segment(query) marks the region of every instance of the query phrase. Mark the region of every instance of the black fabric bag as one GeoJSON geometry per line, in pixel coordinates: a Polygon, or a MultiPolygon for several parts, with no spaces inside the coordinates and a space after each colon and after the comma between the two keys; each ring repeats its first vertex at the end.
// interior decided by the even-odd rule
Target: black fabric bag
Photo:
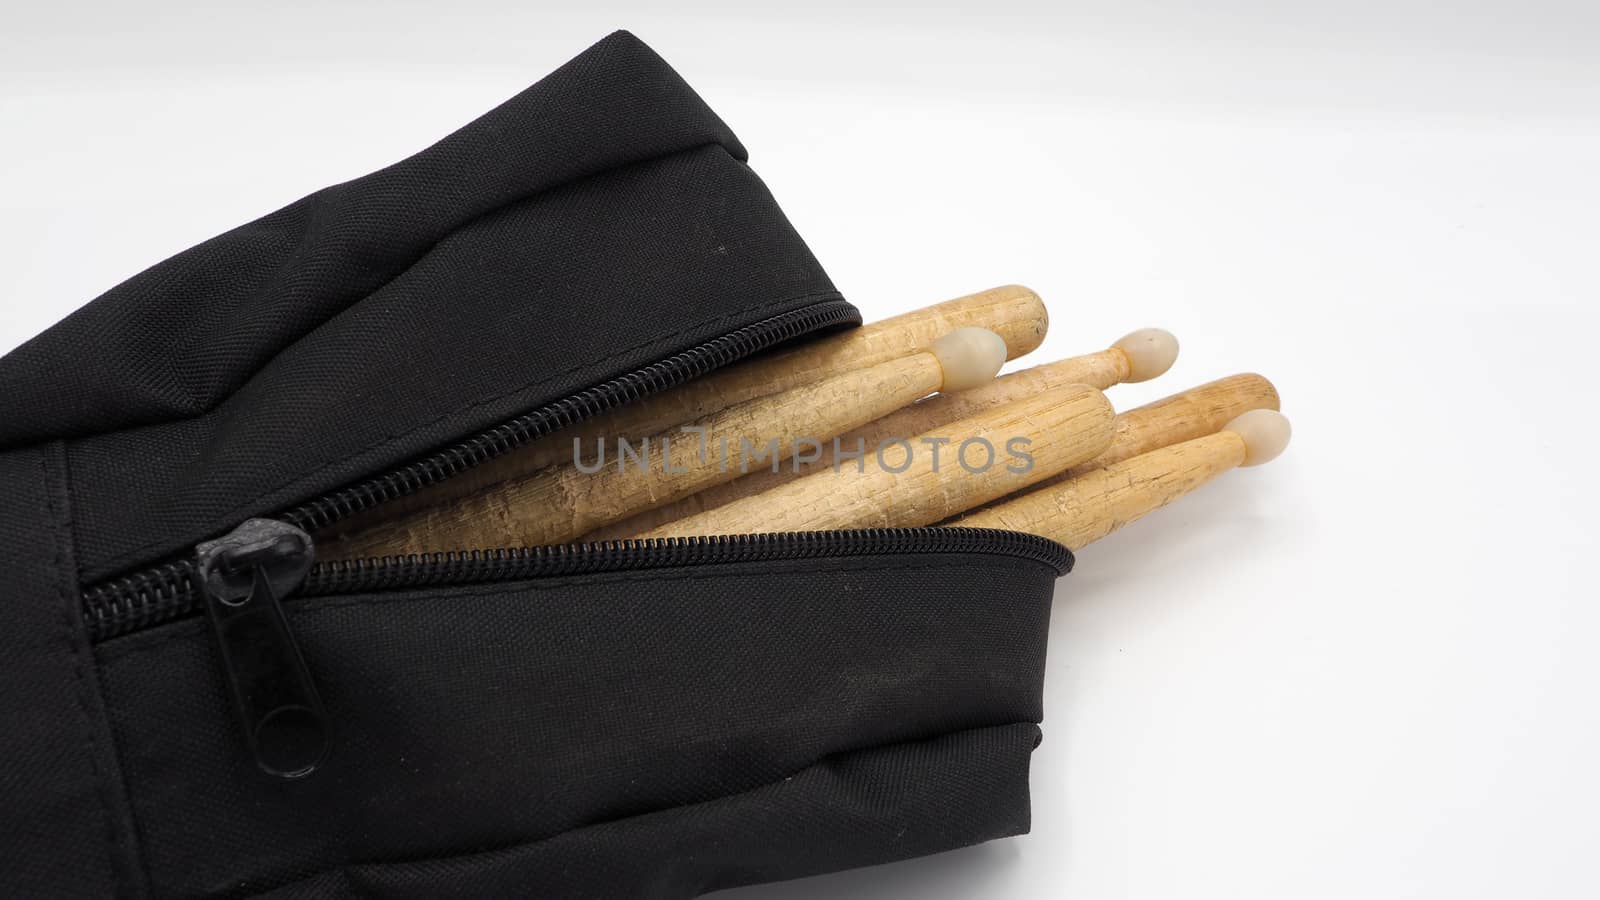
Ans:
{"type": "Polygon", "coordinates": [[[930,529],[730,538],[640,546],[539,548],[460,558],[314,566],[303,534],[578,418],[784,343],[858,323],[750,168],[738,140],[668,66],[632,36],[620,32],[432,148],[374,174],[326,189],[140,273],[0,361],[0,795],[0,894],[9,897],[417,897],[666,898],[916,856],[1028,830],[1028,757],[1037,743],[1051,586],[1071,558],[1059,545],[1010,533],[930,529]]]}

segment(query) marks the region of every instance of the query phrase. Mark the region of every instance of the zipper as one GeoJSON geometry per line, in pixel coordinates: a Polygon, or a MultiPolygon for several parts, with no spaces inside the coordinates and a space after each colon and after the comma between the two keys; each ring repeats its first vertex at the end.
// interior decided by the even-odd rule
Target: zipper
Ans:
{"type": "Polygon", "coordinates": [[[451,477],[527,443],[605,412],[670,388],[786,342],[830,328],[860,323],[860,315],[846,300],[833,299],[765,319],[598,386],[544,406],[402,468],[310,501],[287,512],[279,518],[309,532],[316,532],[353,515],[451,477]]]}
{"type": "MultiPolygon", "coordinates": [[[[308,566],[296,586],[296,598],[575,576],[647,569],[887,554],[942,554],[976,552],[1005,555],[1050,566],[1063,574],[1071,570],[1074,557],[1063,545],[1035,535],[1001,530],[951,527],[947,528],[887,528],[771,534],[744,534],[618,541],[482,550],[323,562],[308,566]]],[[[169,566],[154,574],[89,591],[82,597],[91,640],[97,643],[202,612],[206,605],[204,590],[187,567],[169,566]]]]}
{"type": "Polygon", "coordinates": [[[264,773],[295,779],[312,773],[331,747],[333,730],[282,603],[286,598],[531,579],[652,568],[874,554],[983,552],[1010,555],[1069,572],[1073,556],[1064,546],[1033,535],[988,529],[909,528],[616,541],[315,563],[311,533],[452,476],[538,438],[796,338],[836,326],[859,323],[859,314],[844,300],[829,300],[758,322],[582,392],[563,398],[403,467],[312,500],[272,518],[249,519],[224,537],[196,545],[194,556],[172,560],[86,588],[80,598],[90,640],[96,643],[204,612],[208,620],[230,698],[252,756],[264,773]]]}
{"type": "MultiPolygon", "coordinates": [[[[830,328],[860,323],[860,315],[846,300],[832,299],[764,319],[597,386],[546,405],[402,467],[306,502],[273,518],[306,532],[317,532],[340,521],[453,476],[532,441],[616,407],[630,403],[800,337],[830,328]]],[[[186,588],[195,575],[195,559],[184,556],[95,584],[81,592],[81,605],[93,640],[101,640],[162,623],[171,617],[172,595],[186,588]]]]}
{"type": "Polygon", "coordinates": [[[428,554],[315,563],[313,539],[301,529],[280,520],[252,519],[222,538],[198,545],[194,566],[169,566],[136,582],[85,593],[84,604],[91,640],[97,642],[204,611],[210,624],[227,689],[249,752],[262,772],[287,780],[311,774],[331,748],[333,730],[282,603],[292,593],[296,598],[528,580],[644,569],[886,554],[945,554],[975,552],[1005,555],[1050,566],[1060,575],[1070,571],[1074,559],[1068,548],[1038,535],[990,529],[952,528],[897,528],[654,539],[428,554]]]}
{"type": "Polygon", "coordinates": [[[197,545],[195,587],[205,606],[230,697],[250,752],[263,772],[283,778],[303,777],[313,771],[331,746],[329,720],[280,600],[299,588],[313,564],[314,551],[311,536],[294,526],[270,519],[250,519],[224,537],[197,545]]]}

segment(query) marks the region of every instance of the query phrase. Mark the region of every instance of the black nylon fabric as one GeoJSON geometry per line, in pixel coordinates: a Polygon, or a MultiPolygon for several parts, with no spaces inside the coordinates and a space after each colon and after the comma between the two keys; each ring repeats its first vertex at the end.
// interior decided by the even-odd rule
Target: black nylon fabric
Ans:
{"type": "Polygon", "coordinates": [[[163,897],[241,896],[275,887],[290,896],[369,876],[420,895],[448,889],[462,896],[682,898],[715,886],[779,878],[972,843],[1025,829],[1025,751],[1036,739],[1053,568],[1004,556],[952,555],[929,559],[882,556],[652,570],[463,588],[292,600],[294,624],[337,731],[332,754],[315,775],[299,783],[264,779],[240,751],[202,621],[190,620],[100,645],[101,670],[150,876],[163,897]],[[1009,752],[983,761],[961,742],[886,750],[870,766],[902,769],[884,786],[851,768],[829,775],[827,768],[862,752],[1011,724],[1026,726],[1005,743],[1009,752]],[[431,867],[362,875],[364,865],[425,860],[431,867]],[[681,827],[648,828],[648,818],[687,807],[681,827]],[[855,845],[857,855],[835,861],[823,847],[855,845]],[[729,840],[762,852],[714,855],[729,840]],[[721,819],[716,806],[742,796],[738,812],[721,819]],[[598,829],[540,849],[528,847],[585,829],[598,829]],[[920,798],[907,809],[897,805],[900,791],[920,798]],[[564,857],[568,843],[596,857],[564,857]],[[996,781],[1010,786],[995,796],[981,790],[996,781]],[[772,795],[773,809],[747,808],[772,795]],[[815,848],[809,834],[832,835],[815,848]]]}
{"type": "Polygon", "coordinates": [[[709,144],[721,145],[735,161],[747,155],[732,133],[666,63],[630,34],[619,31],[499,107],[419,154],[360,179],[321,190],[277,212],[218,236],[131,279],[11,354],[0,367],[0,448],[196,416],[215,408],[280,350],[408,268],[443,238],[485,213],[599,172],[709,144]],[[92,348],[97,365],[73,370],[58,366],[92,348]]]}
{"type": "Polygon", "coordinates": [[[69,530],[71,506],[61,445],[49,445],[0,453],[0,623],[0,828],[0,898],[113,897],[121,884],[139,884],[131,827],[91,651],[77,612],[77,582],[69,530]]]}
{"type": "Polygon", "coordinates": [[[407,161],[314,195],[152,267],[0,361],[0,841],[0,897],[383,897],[684,898],[721,887],[905,858],[1027,830],[1027,758],[1036,740],[1053,569],[1001,553],[866,556],[688,567],[420,591],[292,599],[288,605],[335,726],[333,755],[315,775],[293,783],[265,778],[246,757],[201,618],[187,618],[89,646],[79,589],[173,555],[237,525],[391,468],[532,409],[777,314],[839,301],[830,282],[755,174],[733,134],[656,55],[630,35],[618,32],[504,105],[407,161]]]}
{"type": "Polygon", "coordinates": [[[1028,831],[1028,760],[1040,737],[1037,725],[1022,724],[970,730],[927,740],[838,754],[774,783],[729,797],[578,829],[537,843],[471,855],[397,863],[346,866],[268,892],[264,897],[318,900],[356,896],[398,898],[550,897],[555,898],[678,898],[727,888],[910,858],[1028,831]]]}
{"type": "Polygon", "coordinates": [[[0,448],[65,436],[80,499],[75,525],[83,574],[96,581],[180,551],[247,518],[307,499],[759,319],[839,296],[756,175],[731,132],[658,56],[629,34],[617,33],[497,109],[415,156],[361,179],[332,187],[169,259],[119,286],[0,361],[0,448]]]}
{"type": "Polygon", "coordinates": [[[70,445],[73,476],[86,492],[76,527],[85,574],[92,579],[107,577],[191,545],[255,514],[271,512],[403,463],[427,450],[492,427],[521,413],[769,316],[839,297],[756,177],[716,144],[598,175],[481,217],[452,233],[400,275],[284,349],[213,411],[193,418],[81,438],[70,445]]]}

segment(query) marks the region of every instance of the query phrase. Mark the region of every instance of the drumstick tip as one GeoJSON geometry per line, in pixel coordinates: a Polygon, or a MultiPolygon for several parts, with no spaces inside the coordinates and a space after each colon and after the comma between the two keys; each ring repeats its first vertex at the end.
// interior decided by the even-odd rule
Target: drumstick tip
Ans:
{"type": "Polygon", "coordinates": [[[1123,352],[1129,363],[1128,383],[1142,382],[1158,377],[1169,370],[1178,356],[1179,345],[1175,336],[1169,332],[1158,328],[1145,328],[1133,332],[1118,340],[1113,346],[1123,352]]]}
{"type": "Polygon", "coordinates": [[[941,391],[959,391],[981,386],[994,378],[1007,359],[1008,349],[1004,339],[993,331],[976,327],[962,327],[935,340],[928,350],[939,360],[942,371],[941,391]]]}
{"type": "Polygon", "coordinates": [[[1256,409],[1242,414],[1229,422],[1222,430],[1237,434],[1245,444],[1245,458],[1241,465],[1246,467],[1260,465],[1271,461],[1281,454],[1291,438],[1291,427],[1288,419],[1276,410],[1256,409]]]}

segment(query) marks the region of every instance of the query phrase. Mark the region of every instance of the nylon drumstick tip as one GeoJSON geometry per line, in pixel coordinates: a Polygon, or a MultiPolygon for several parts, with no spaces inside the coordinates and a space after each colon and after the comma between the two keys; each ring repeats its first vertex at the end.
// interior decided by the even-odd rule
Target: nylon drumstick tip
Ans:
{"type": "Polygon", "coordinates": [[[1006,361],[1009,349],[1002,337],[993,331],[976,327],[963,327],[955,330],[935,340],[928,350],[939,360],[942,371],[941,391],[960,391],[980,386],[992,380],[1006,361]]]}
{"type": "Polygon", "coordinates": [[[1129,362],[1129,374],[1125,382],[1132,383],[1142,382],[1158,377],[1169,370],[1178,356],[1179,346],[1176,337],[1167,331],[1155,328],[1145,328],[1133,332],[1118,340],[1113,346],[1123,352],[1129,362]]]}
{"type": "Polygon", "coordinates": [[[1245,458],[1241,466],[1261,465],[1274,459],[1284,451],[1291,437],[1291,427],[1287,418],[1277,411],[1265,409],[1257,409],[1245,413],[1230,421],[1222,430],[1236,434],[1243,440],[1245,447],[1245,458]]]}

